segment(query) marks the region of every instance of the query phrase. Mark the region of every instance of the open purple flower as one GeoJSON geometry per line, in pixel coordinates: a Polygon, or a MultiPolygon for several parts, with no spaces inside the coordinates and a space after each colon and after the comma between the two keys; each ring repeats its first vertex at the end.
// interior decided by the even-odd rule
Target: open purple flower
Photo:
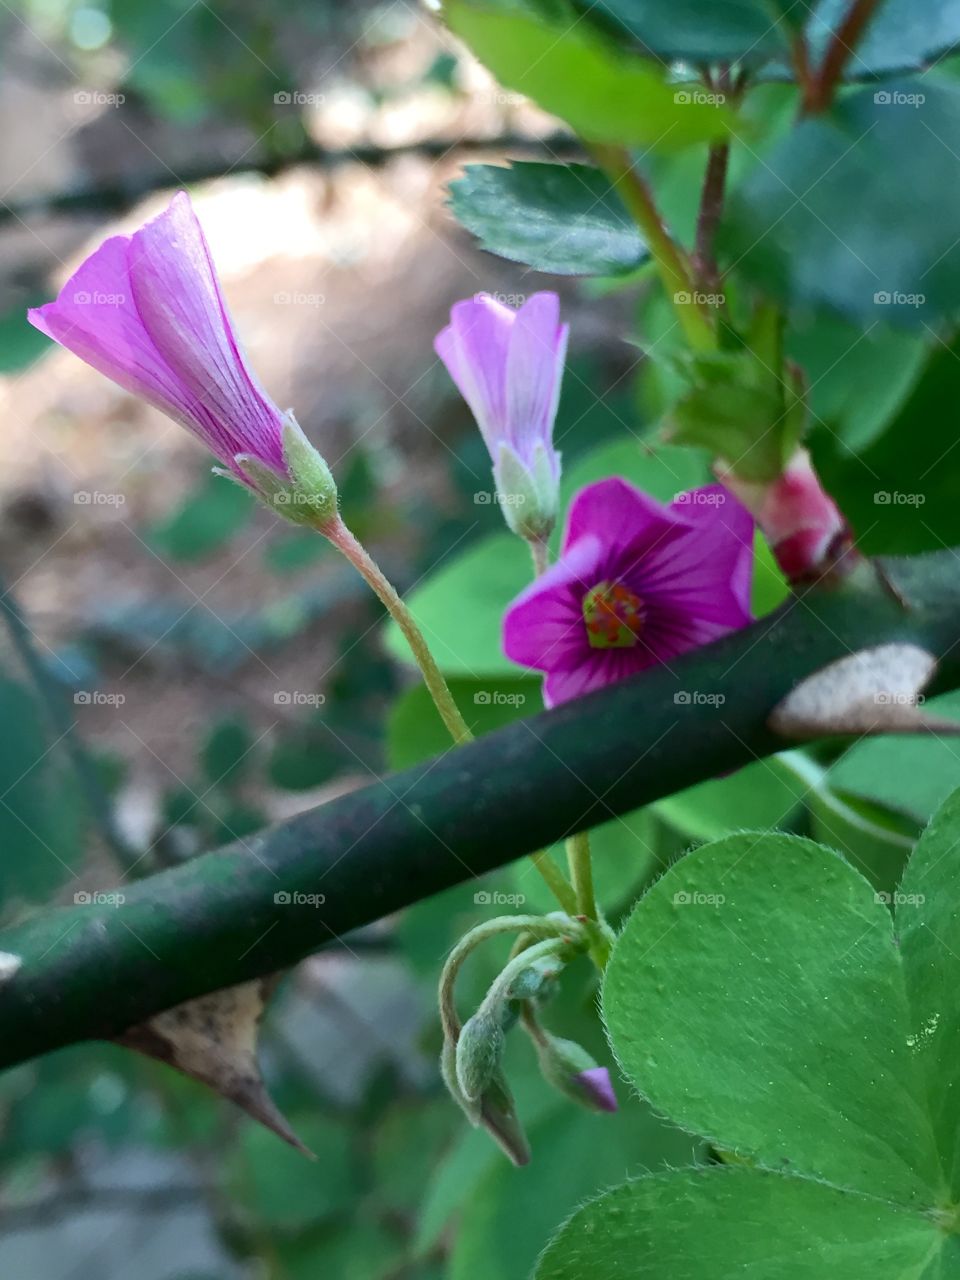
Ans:
{"type": "Polygon", "coordinates": [[[541,539],[548,534],[556,519],[560,458],[552,443],[569,328],[559,322],[559,299],[555,293],[543,292],[533,295],[516,311],[484,293],[458,303],[452,308],[450,324],[436,336],[435,349],[471,409],[492,458],[499,501],[508,526],[523,537],[541,539]]]}
{"type": "MultiPolygon", "coordinates": [[[[282,413],[268,397],[247,364],[228,313],[205,238],[186,192],[180,191],[165,210],[132,235],[111,237],[87,258],[62,289],[56,301],[27,312],[31,324],[128,391],[151,403],[196,436],[225,466],[229,473],[271,503],[292,503],[304,467],[313,474],[320,460],[290,413],[282,413]]],[[[303,513],[282,512],[294,519],[303,513]]]]}
{"type": "Polygon", "coordinates": [[[581,489],[571,505],[560,559],[513,602],[504,619],[504,651],[514,661],[545,672],[544,699],[550,707],[670,659],[748,623],[753,557],[753,521],[744,507],[718,484],[682,494],[667,507],[621,479],[611,478],[581,489]]]}

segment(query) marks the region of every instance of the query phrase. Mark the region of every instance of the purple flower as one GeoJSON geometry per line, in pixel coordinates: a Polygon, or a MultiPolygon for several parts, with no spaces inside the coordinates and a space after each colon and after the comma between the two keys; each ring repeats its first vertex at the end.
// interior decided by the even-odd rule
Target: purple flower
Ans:
{"type": "Polygon", "coordinates": [[[319,460],[290,413],[283,414],[269,398],[248,366],[228,314],[206,241],[187,194],[181,190],[162,213],[130,236],[111,237],[87,258],[62,289],[56,301],[27,312],[31,324],[128,391],[151,403],[196,436],[226,467],[230,473],[270,502],[291,503],[303,466],[319,460]]]}
{"type": "Polygon", "coordinates": [[[560,559],[513,602],[504,619],[504,651],[514,661],[545,672],[544,697],[548,707],[582,695],[710,641],[751,621],[749,604],[753,559],[753,522],[745,508],[718,484],[682,494],[667,507],[617,477],[581,489],[571,505],[560,559]]]}
{"type": "Polygon", "coordinates": [[[618,1104],[607,1067],[597,1066],[581,1072],[574,1077],[574,1084],[581,1090],[588,1105],[597,1110],[615,1113],[618,1109],[618,1104]]]}
{"type": "Polygon", "coordinates": [[[484,294],[456,303],[451,311],[451,323],[436,336],[435,349],[471,409],[491,456],[501,508],[510,529],[528,538],[543,539],[556,520],[560,459],[552,441],[569,329],[559,321],[559,299],[555,293],[543,292],[532,295],[517,311],[484,294]]]}

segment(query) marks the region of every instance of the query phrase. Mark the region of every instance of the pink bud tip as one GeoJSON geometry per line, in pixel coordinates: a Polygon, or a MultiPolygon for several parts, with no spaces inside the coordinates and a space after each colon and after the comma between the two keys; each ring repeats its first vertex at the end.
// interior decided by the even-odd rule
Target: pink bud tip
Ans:
{"type": "Polygon", "coordinates": [[[585,1094],[590,1104],[598,1110],[615,1113],[618,1109],[618,1104],[607,1067],[598,1066],[579,1073],[575,1078],[577,1084],[585,1094]]]}

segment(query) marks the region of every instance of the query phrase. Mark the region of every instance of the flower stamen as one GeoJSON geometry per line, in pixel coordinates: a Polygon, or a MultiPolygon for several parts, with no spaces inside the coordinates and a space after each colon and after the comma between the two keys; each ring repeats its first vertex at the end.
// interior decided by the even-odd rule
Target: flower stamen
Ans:
{"type": "Polygon", "coordinates": [[[637,645],[644,625],[646,609],[640,597],[623,583],[603,581],[592,588],[583,599],[582,609],[590,647],[599,649],[620,648],[631,648],[637,645]]]}

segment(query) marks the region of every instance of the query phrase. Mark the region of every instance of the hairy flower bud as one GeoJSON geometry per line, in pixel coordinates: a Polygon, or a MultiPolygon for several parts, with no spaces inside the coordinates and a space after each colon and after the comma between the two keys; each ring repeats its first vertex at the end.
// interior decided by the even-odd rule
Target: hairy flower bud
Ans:
{"type": "Polygon", "coordinates": [[[617,1102],[607,1069],[597,1064],[588,1052],[575,1042],[555,1036],[539,1027],[534,1041],[541,1071],[547,1081],[564,1094],[589,1109],[610,1112],[617,1111],[617,1102]]]}

